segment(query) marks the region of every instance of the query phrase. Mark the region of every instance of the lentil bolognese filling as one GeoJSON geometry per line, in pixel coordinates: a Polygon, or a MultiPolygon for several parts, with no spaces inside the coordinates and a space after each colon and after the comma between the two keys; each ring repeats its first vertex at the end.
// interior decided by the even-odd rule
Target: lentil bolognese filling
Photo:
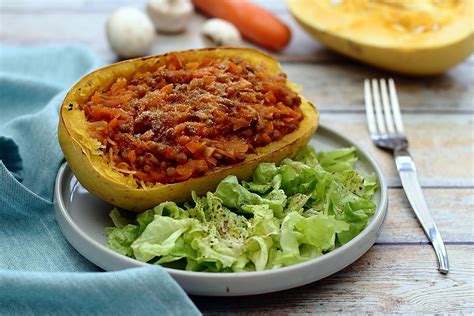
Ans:
{"type": "Polygon", "coordinates": [[[282,73],[277,75],[267,72],[264,65],[256,65],[240,58],[205,58],[199,61],[186,61],[174,54],[169,54],[164,65],[150,71],[138,72],[128,78],[118,78],[109,88],[94,92],[89,101],[81,105],[90,126],[89,134],[101,142],[104,156],[124,174],[132,174],[138,184],[145,185],[160,183],[165,184],[179,182],[208,173],[217,168],[241,162],[258,148],[278,140],[297,129],[302,118],[300,107],[301,99],[286,83],[286,75],[282,73]]]}

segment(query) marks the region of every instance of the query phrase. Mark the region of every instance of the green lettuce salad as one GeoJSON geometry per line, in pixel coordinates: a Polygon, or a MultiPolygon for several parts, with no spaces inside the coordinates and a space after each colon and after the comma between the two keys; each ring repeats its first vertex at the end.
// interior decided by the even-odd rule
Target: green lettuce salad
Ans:
{"type": "Polygon", "coordinates": [[[122,213],[115,209],[109,213],[115,226],[107,228],[107,244],[110,249],[141,261],[183,270],[214,272],[234,272],[270,269],[296,264],[322,255],[350,241],[364,228],[377,207],[371,200],[378,185],[374,174],[362,177],[353,167],[357,159],[355,148],[347,148],[326,152],[316,152],[308,145],[292,160],[286,159],[278,166],[273,163],[261,163],[256,169],[250,182],[240,181],[234,176],[229,176],[220,183],[215,191],[200,197],[193,193],[193,202],[178,205],[173,202],[164,202],[153,208],[137,215],[122,213]]]}

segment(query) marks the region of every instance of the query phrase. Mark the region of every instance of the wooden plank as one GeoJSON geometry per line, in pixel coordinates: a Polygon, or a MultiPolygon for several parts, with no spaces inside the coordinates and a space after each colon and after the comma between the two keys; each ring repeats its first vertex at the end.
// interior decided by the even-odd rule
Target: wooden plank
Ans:
{"type": "Polygon", "coordinates": [[[115,57],[113,53],[109,48],[106,40],[105,31],[105,23],[107,14],[101,13],[69,13],[55,12],[40,14],[31,14],[11,13],[0,11],[0,38],[4,44],[11,44],[25,46],[73,43],[85,45],[93,50],[108,62],[114,61],[115,57]]]}
{"type": "MultiPolygon", "coordinates": [[[[403,117],[405,127],[410,143],[410,151],[417,167],[420,183],[426,187],[474,187],[474,135],[471,115],[453,114],[418,114],[404,113],[403,117]]],[[[351,113],[342,114],[322,113],[320,122],[326,126],[335,129],[369,151],[379,163],[390,187],[400,187],[401,185],[394,163],[392,155],[377,148],[372,144],[367,131],[365,114],[351,113]]]]}
{"type": "MultiPolygon", "coordinates": [[[[66,2],[62,0],[49,0],[45,1],[29,0],[2,0],[1,6],[3,10],[19,12],[41,12],[45,13],[47,11],[65,12],[73,8],[79,10],[82,12],[92,12],[109,11],[122,6],[128,6],[132,5],[138,7],[144,7],[148,0],[123,0],[105,1],[83,0],[70,0],[66,2]]],[[[254,2],[276,13],[282,13],[287,12],[286,2],[282,0],[251,0],[254,2]]]]}
{"type": "MultiPolygon", "coordinates": [[[[431,213],[440,231],[445,243],[474,243],[474,228],[473,221],[474,201],[474,189],[424,189],[424,194],[431,213]]],[[[387,215],[381,234],[376,242],[380,244],[405,243],[428,243],[428,240],[423,231],[402,189],[391,189],[389,192],[389,209],[387,215]]]]}
{"type": "Polygon", "coordinates": [[[434,77],[414,78],[391,75],[355,62],[343,64],[338,63],[326,64],[303,64],[283,63],[283,69],[287,74],[290,80],[302,86],[304,95],[318,105],[322,111],[353,111],[364,112],[363,82],[365,78],[374,78],[393,77],[396,82],[400,105],[403,112],[422,112],[426,113],[441,112],[461,112],[474,113],[474,64],[464,64],[454,68],[446,74],[434,77]]]}
{"type": "Polygon", "coordinates": [[[474,309],[474,245],[452,245],[447,247],[450,257],[451,271],[447,276],[437,273],[435,256],[430,246],[375,246],[355,263],[338,273],[323,280],[302,287],[270,294],[242,297],[191,297],[201,311],[207,315],[229,314],[242,315],[246,314],[271,315],[334,313],[352,314],[369,313],[411,313],[452,313],[456,314],[465,313],[470,314],[474,309]]]}

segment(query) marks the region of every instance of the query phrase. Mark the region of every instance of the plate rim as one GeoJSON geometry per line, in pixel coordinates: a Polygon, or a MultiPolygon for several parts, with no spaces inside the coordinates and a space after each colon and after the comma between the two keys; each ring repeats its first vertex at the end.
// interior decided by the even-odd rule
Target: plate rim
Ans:
{"type": "MultiPolygon", "coordinates": [[[[359,234],[346,244],[323,255],[303,262],[288,266],[272,269],[259,271],[237,272],[201,272],[181,270],[163,267],[173,278],[202,277],[212,280],[224,279],[229,280],[251,277],[263,277],[286,272],[292,272],[316,264],[314,263],[323,264],[334,257],[342,254],[347,251],[354,245],[361,241],[369,232],[374,231],[379,234],[385,219],[387,213],[388,203],[388,189],[385,178],[379,165],[373,156],[365,149],[356,142],[350,139],[336,131],[322,124],[318,128],[312,138],[317,136],[322,133],[329,134],[330,139],[338,138],[345,142],[353,145],[357,150],[359,160],[361,152],[367,162],[373,168],[379,182],[380,197],[380,201],[374,214],[365,228],[359,234]]],[[[64,162],[59,169],[55,182],[54,195],[55,212],[57,221],[63,234],[78,252],[94,264],[99,266],[96,262],[93,262],[78,249],[73,241],[70,240],[61,223],[63,219],[84,241],[97,250],[104,252],[108,255],[130,265],[130,268],[148,265],[148,263],[142,262],[135,259],[124,256],[113,251],[91,237],[77,225],[66,208],[62,194],[62,186],[64,175],[69,169],[67,162],[64,162]]],[[[345,266],[352,264],[359,257],[368,251],[372,247],[376,240],[376,238],[363,253],[345,266]]],[[[326,277],[341,270],[341,268],[325,276],[326,277]]],[[[111,271],[114,269],[106,269],[101,266],[100,267],[107,271],[111,271]]],[[[313,280],[305,283],[310,283],[317,280],[313,280]]]]}

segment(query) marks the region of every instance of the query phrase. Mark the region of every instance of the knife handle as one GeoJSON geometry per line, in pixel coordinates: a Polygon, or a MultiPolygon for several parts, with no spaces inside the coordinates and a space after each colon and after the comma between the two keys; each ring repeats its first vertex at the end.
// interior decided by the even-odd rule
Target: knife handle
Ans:
{"type": "Polygon", "coordinates": [[[403,188],[408,199],[425,233],[431,242],[436,253],[439,265],[438,269],[440,273],[447,274],[449,271],[449,266],[448,257],[444,243],[437,227],[429,210],[419,183],[415,165],[412,158],[406,149],[402,149],[394,151],[396,165],[398,170],[403,188]]]}

